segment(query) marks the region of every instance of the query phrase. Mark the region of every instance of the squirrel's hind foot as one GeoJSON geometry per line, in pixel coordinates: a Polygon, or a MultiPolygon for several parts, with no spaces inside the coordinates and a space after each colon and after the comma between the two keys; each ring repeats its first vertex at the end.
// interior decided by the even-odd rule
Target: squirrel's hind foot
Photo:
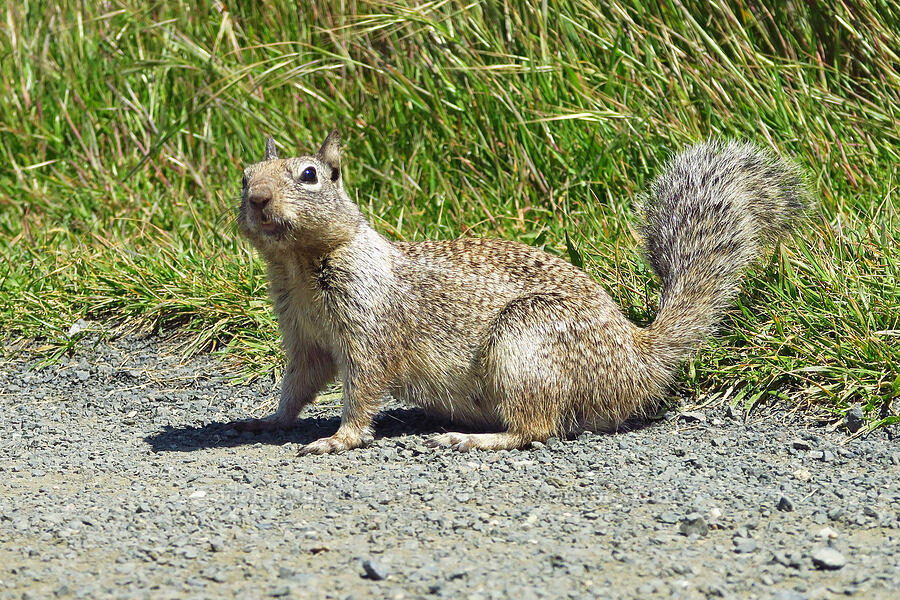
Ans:
{"type": "Polygon", "coordinates": [[[509,432],[485,434],[468,434],[451,432],[436,435],[427,440],[426,444],[431,447],[445,447],[464,452],[474,449],[487,450],[505,450],[522,448],[533,440],[509,432]]]}

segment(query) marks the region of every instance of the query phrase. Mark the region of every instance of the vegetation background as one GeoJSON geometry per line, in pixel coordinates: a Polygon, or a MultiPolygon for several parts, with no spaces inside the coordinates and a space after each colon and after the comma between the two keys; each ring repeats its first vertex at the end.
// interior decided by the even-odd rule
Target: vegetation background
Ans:
{"type": "Polygon", "coordinates": [[[776,396],[819,415],[836,417],[852,403],[861,403],[872,426],[892,422],[890,400],[900,394],[900,285],[898,281],[896,189],[900,146],[900,7],[889,0],[750,0],[710,3],[703,0],[599,0],[370,2],[365,0],[239,2],[33,1],[5,2],[0,25],[0,321],[7,350],[36,337],[51,361],[83,336],[69,329],[79,319],[165,331],[185,340],[185,351],[223,350],[251,375],[276,373],[282,360],[260,263],[233,227],[242,166],[261,158],[264,134],[275,134],[283,154],[314,151],[334,126],[345,136],[345,176],[350,189],[378,230],[392,239],[450,238],[465,235],[514,238],[583,263],[639,323],[652,320],[658,287],[640,253],[633,202],[674,151],[709,136],[747,139],[794,157],[807,173],[820,205],[796,241],[779,248],[752,271],[719,336],[686,367],[680,391],[700,403],[726,400],[749,407],[776,396]]]}

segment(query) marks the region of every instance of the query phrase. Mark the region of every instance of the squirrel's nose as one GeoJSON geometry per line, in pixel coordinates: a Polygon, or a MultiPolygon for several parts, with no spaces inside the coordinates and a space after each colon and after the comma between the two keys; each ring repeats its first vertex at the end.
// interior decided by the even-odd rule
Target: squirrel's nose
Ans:
{"type": "Polygon", "coordinates": [[[261,209],[267,205],[272,199],[272,190],[266,187],[259,188],[251,189],[248,194],[248,201],[256,207],[261,209]]]}

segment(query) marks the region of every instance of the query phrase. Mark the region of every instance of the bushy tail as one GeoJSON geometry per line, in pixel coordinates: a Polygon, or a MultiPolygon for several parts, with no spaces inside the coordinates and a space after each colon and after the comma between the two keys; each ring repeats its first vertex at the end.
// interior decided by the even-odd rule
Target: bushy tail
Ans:
{"type": "Polygon", "coordinates": [[[713,141],[696,145],[675,157],[653,184],[645,208],[645,240],[648,257],[662,284],[659,312],[655,320],[645,331],[652,370],[668,380],[676,365],[690,356],[712,331],[735,294],[742,271],[758,255],[761,244],[786,234],[808,205],[809,199],[802,180],[793,164],[745,143],[713,141]]]}

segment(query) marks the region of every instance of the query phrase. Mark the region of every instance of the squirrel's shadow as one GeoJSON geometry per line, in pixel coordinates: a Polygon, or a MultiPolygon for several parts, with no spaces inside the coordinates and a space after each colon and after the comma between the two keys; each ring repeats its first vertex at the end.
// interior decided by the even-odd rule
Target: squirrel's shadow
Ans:
{"type": "MultiPolygon", "coordinates": [[[[186,452],[218,447],[233,447],[257,443],[279,445],[294,443],[303,445],[333,434],[340,424],[340,416],[325,417],[300,418],[292,429],[257,433],[236,431],[226,423],[216,422],[201,426],[165,427],[162,431],[145,437],[153,452],[167,452],[171,451],[186,452]]],[[[477,431],[470,428],[430,417],[420,408],[390,408],[378,414],[374,422],[375,439],[399,437],[409,435],[426,435],[449,430],[467,432],[477,431]]],[[[618,428],[619,433],[643,429],[653,424],[657,420],[633,418],[618,428]]]]}
{"type": "MultiPolygon", "coordinates": [[[[144,438],[154,452],[180,451],[185,452],[217,447],[233,447],[257,443],[281,445],[288,443],[307,444],[320,438],[332,435],[340,424],[340,416],[300,418],[292,429],[256,433],[241,432],[229,427],[227,423],[216,422],[200,426],[165,426],[163,430],[144,438]]],[[[375,439],[399,437],[405,435],[424,435],[444,431],[448,423],[428,417],[421,409],[394,408],[384,410],[375,418],[375,439]]]]}

